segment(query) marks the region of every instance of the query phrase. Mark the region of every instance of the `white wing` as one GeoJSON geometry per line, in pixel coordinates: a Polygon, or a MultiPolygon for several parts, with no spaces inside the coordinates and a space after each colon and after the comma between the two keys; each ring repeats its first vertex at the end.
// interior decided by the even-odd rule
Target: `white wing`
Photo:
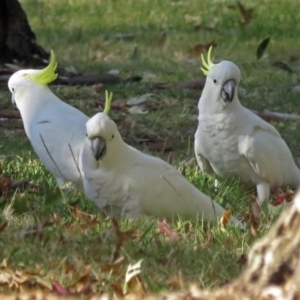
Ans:
{"type": "Polygon", "coordinates": [[[85,124],[88,119],[84,114],[72,107],[62,102],[55,106],[55,104],[46,106],[44,112],[39,113],[32,121],[30,125],[30,141],[35,151],[47,168],[58,177],[68,181],[76,182],[80,182],[81,162],[81,157],[85,135],[85,124]]]}
{"type": "Polygon", "coordinates": [[[239,148],[240,153],[244,155],[248,160],[251,166],[257,175],[272,186],[279,185],[277,186],[286,185],[297,185],[300,181],[300,173],[293,159],[291,152],[283,139],[274,127],[260,119],[260,122],[256,122],[257,125],[252,126],[252,132],[248,135],[245,136],[240,139],[239,148]]]}
{"type": "MultiPolygon", "coordinates": [[[[224,209],[219,205],[197,189],[173,167],[162,160],[155,157],[150,156],[140,153],[144,156],[137,161],[128,174],[136,184],[135,188],[130,192],[138,194],[140,205],[143,213],[160,217],[164,217],[171,218],[178,215],[189,217],[204,217],[204,219],[215,220],[222,216],[224,209]]],[[[131,198],[137,198],[133,194],[131,198]]]]}

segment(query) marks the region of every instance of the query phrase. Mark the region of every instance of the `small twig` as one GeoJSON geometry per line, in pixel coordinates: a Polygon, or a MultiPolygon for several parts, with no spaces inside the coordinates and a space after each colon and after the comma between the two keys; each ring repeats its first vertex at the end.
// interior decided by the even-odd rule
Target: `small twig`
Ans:
{"type": "Polygon", "coordinates": [[[21,179],[23,180],[15,181],[11,184],[11,185],[10,189],[13,190],[15,190],[20,187],[22,188],[26,188],[24,187],[29,186],[30,182],[30,180],[28,179],[21,179]]]}
{"type": "Polygon", "coordinates": [[[75,156],[72,150],[70,143],[68,143],[69,147],[70,150],[74,161],[78,171],[80,175],[80,179],[82,179],[82,175],[77,162],[75,158],[75,156]]]}
{"type": "Polygon", "coordinates": [[[267,110],[260,111],[250,110],[254,113],[263,119],[268,120],[300,120],[300,115],[293,114],[289,114],[276,112],[271,112],[267,110]]]}
{"type": "Polygon", "coordinates": [[[60,170],[55,161],[51,155],[47,147],[41,134],[39,132],[40,137],[47,152],[52,161],[57,168],[62,177],[63,179],[64,177],[60,170]]]}
{"type": "Polygon", "coordinates": [[[200,89],[200,90],[204,88],[206,78],[200,78],[198,79],[196,79],[182,82],[172,83],[159,83],[155,85],[155,88],[160,89],[198,89],[196,90],[200,89]]]}

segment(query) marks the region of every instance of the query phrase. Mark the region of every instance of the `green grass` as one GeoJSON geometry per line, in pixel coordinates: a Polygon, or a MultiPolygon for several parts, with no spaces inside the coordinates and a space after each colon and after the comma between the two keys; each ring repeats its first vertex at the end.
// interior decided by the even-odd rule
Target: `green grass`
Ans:
{"type": "MultiPolygon", "coordinates": [[[[18,178],[31,178],[41,189],[29,188],[22,192],[2,196],[0,205],[3,210],[0,221],[9,220],[9,225],[0,235],[0,261],[7,260],[8,266],[15,270],[39,273],[46,281],[53,282],[57,280],[66,287],[72,286],[84,266],[92,265],[88,280],[93,283],[93,292],[111,291],[110,283],[116,282],[122,285],[124,281],[124,276],[128,264],[143,259],[142,272],[142,279],[148,290],[156,292],[168,289],[187,287],[192,281],[204,287],[217,287],[225,284],[240,273],[244,263],[238,263],[242,255],[246,253],[255,239],[247,228],[244,232],[237,228],[228,227],[226,232],[222,232],[219,226],[196,220],[179,219],[170,224],[172,230],[178,234],[178,239],[173,239],[158,231],[157,219],[148,216],[137,220],[122,218],[118,224],[123,231],[135,228],[133,235],[124,236],[119,249],[117,245],[121,238],[113,230],[111,220],[100,215],[95,205],[88,200],[80,189],[63,192],[56,188],[54,179],[37,160],[29,159],[15,158],[2,161],[3,174],[18,178]],[[118,269],[116,274],[101,274],[100,279],[94,273],[112,262],[112,258],[125,257],[125,260],[118,269]],[[78,216],[72,211],[71,206],[76,206],[79,210],[93,215],[92,220],[88,217],[78,216]],[[66,276],[66,262],[70,262],[75,270],[66,276]],[[182,284],[173,287],[174,278],[181,278],[182,284]],[[103,287],[97,286],[104,280],[108,281],[103,287]],[[43,227],[46,222],[54,222],[48,227],[43,227]]],[[[224,205],[229,203],[235,213],[246,209],[247,192],[238,183],[228,180],[215,189],[214,177],[197,174],[194,169],[188,169],[186,176],[198,187],[224,205]]],[[[266,231],[272,220],[271,216],[262,217],[261,228],[258,232],[258,238],[266,231]]],[[[4,285],[3,290],[8,291],[4,285]]]]}
{"type": "MultiPolygon", "coordinates": [[[[214,41],[218,44],[213,55],[216,60],[228,59],[237,63],[241,69],[243,78],[241,84],[247,93],[240,101],[249,108],[258,110],[265,109],[287,113],[300,113],[299,94],[292,92],[292,88],[299,84],[300,57],[298,53],[300,27],[297,1],[252,1],[244,6],[254,9],[254,17],[248,25],[240,25],[241,15],[234,1],[198,1],[130,0],[125,2],[109,0],[29,1],[22,2],[39,44],[48,50],[53,49],[56,53],[60,68],[71,66],[83,74],[98,74],[117,68],[124,79],[137,74],[143,76],[142,83],[129,83],[107,86],[114,94],[114,99],[124,103],[133,97],[147,93],[155,93],[155,98],[146,102],[147,115],[131,115],[125,110],[112,110],[111,117],[116,120],[124,140],[143,151],[151,153],[145,144],[137,141],[140,137],[174,139],[173,159],[176,166],[183,160],[189,160],[193,155],[193,136],[197,126],[197,104],[201,91],[185,89],[156,89],[153,84],[184,81],[202,77],[199,58],[189,56],[189,51],[197,44],[203,44],[214,41]],[[258,62],[255,55],[258,44],[266,37],[271,37],[271,41],[263,57],[258,62]],[[275,61],[282,61],[290,65],[295,72],[290,74],[273,66],[275,61]],[[196,24],[213,30],[194,30],[196,24]],[[133,34],[132,38],[122,38],[121,34],[133,34]],[[147,73],[155,74],[154,78],[146,77],[147,73]],[[137,55],[132,55],[137,45],[137,55]]],[[[230,281],[241,272],[243,264],[237,263],[242,254],[246,254],[252,243],[267,231],[274,218],[269,212],[262,215],[258,235],[254,238],[248,227],[244,232],[230,227],[224,234],[217,225],[194,220],[180,220],[171,224],[172,229],[179,234],[178,240],[173,240],[157,232],[157,219],[148,217],[137,220],[119,220],[122,231],[137,227],[135,234],[142,239],[129,237],[124,240],[120,249],[115,249],[120,237],[110,231],[113,223],[100,215],[96,206],[89,201],[81,190],[61,193],[56,187],[55,180],[36,158],[22,129],[8,127],[0,132],[0,153],[4,158],[0,161],[3,174],[16,180],[28,178],[43,189],[27,189],[22,192],[0,197],[0,202],[3,212],[0,218],[11,220],[8,226],[0,235],[0,261],[7,258],[9,266],[16,270],[20,269],[33,271],[40,267],[43,278],[52,282],[56,280],[67,287],[79,278],[84,266],[91,265],[89,281],[96,280],[93,284],[93,292],[112,291],[111,283],[123,284],[127,265],[143,258],[142,277],[148,291],[156,292],[173,288],[175,278],[179,279],[175,288],[187,286],[192,282],[207,288],[217,287],[230,281]],[[102,266],[110,263],[113,255],[117,257],[123,256],[127,259],[114,274],[98,273],[102,266]],[[55,219],[54,214],[60,216],[60,220],[38,232],[24,235],[32,225],[55,219]],[[74,217],[70,205],[96,216],[97,223],[74,217]],[[65,274],[65,262],[71,261],[76,271],[65,274]],[[215,237],[208,243],[210,234],[215,237]]],[[[214,188],[215,178],[198,173],[194,166],[186,168],[186,177],[200,189],[224,206],[230,206],[236,215],[248,210],[250,193],[237,182],[229,179],[220,181],[221,187],[214,188]]],[[[52,90],[62,99],[78,108],[90,116],[96,113],[104,102],[104,93],[97,94],[91,87],[70,87],[52,86],[52,90]]],[[[296,161],[298,157],[300,139],[298,122],[282,121],[274,124],[289,145],[296,161]]],[[[10,94],[6,91],[0,91],[0,105],[10,101],[10,94]]],[[[169,154],[159,151],[152,154],[167,158],[169,154]]]]}

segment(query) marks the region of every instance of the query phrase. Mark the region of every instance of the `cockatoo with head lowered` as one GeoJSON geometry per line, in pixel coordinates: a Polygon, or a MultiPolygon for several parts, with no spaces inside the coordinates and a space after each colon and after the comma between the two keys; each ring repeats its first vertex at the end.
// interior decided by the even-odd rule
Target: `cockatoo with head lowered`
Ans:
{"type": "Polygon", "coordinates": [[[88,117],[75,108],[65,103],[52,93],[48,86],[49,83],[56,79],[58,75],[55,72],[57,65],[53,51],[51,51],[51,57],[49,65],[42,70],[20,70],[13,74],[9,80],[8,85],[9,89],[12,94],[12,102],[19,110],[21,114],[26,134],[29,139],[34,150],[49,171],[55,175],[60,186],[65,182],[69,182],[80,183],[82,175],[81,162],[81,158],[85,137],[85,127],[88,117]]]}
{"type": "Polygon", "coordinates": [[[86,125],[86,138],[82,158],[84,177],[84,189],[87,196],[92,200],[107,214],[118,218],[122,215],[132,217],[137,217],[145,214],[170,219],[179,215],[187,217],[194,217],[198,216],[208,220],[218,220],[225,211],[222,207],[197,189],[173,167],[161,159],[145,154],[131,147],[124,142],[115,124],[108,115],[111,98],[107,98],[106,107],[103,113],[99,113],[89,119],[86,125]]]}
{"type": "Polygon", "coordinates": [[[195,154],[199,165],[202,171],[224,177],[231,176],[239,177],[242,182],[256,185],[258,198],[261,204],[270,194],[270,188],[285,186],[297,186],[300,182],[300,172],[294,161],[289,148],[276,129],[246,108],[242,106],[239,100],[237,91],[241,76],[240,70],[232,61],[222,61],[218,64],[213,64],[210,57],[211,53],[211,47],[208,53],[208,62],[206,63],[202,55],[203,66],[202,70],[207,77],[203,91],[198,104],[199,114],[199,121],[198,128],[195,134],[195,154]]]}

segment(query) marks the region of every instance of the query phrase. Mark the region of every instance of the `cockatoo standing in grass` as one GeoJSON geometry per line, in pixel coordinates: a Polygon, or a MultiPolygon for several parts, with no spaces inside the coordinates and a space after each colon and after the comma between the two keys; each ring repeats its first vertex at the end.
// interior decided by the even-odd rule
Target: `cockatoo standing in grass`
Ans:
{"type": "Polygon", "coordinates": [[[115,124],[108,115],[111,98],[107,98],[104,113],[98,113],[89,120],[86,125],[86,138],[82,158],[84,177],[84,187],[86,195],[93,201],[106,213],[111,216],[118,217],[122,215],[133,217],[137,217],[144,214],[170,219],[179,215],[187,217],[202,217],[208,220],[217,220],[224,214],[224,209],[210,198],[197,189],[173,167],[161,159],[145,154],[131,147],[124,142],[115,124]]]}
{"type": "Polygon", "coordinates": [[[270,194],[270,188],[285,186],[298,186],[300,182],[300,172],[294,161],[288,146],[274,127],[241,105],[239,101],[237,91],[241,76],[239,68],[233,63],[229,61],[223,61],[218,64],[213,64],[210,57],[211,47],[208,53],[208,62],[206,63],[202,56],[203,66],[202,70],[207,77],[205,85],[198,105],[199,113],[199,124],[195,136],[195,154],[199,165],[202,171],[224,177],[231,176],[239,177],[242,182],[256,185],[258,198],[261,204],[270,194]]]}
{"type": "Polygon", "coordinates": [[[8,85],[9,89],[12,94],[12,102],[20,110],[26,133],[34,150],[49,171],[55,175],[60,186],[65,182],[72,182],[77,183],[81,182],[82,169],[81,168],[81,158],[85,137],[85,127],[88,117],[78,110],[62,101],[52,93],[48,86],[49,83],[56,79],[58,75],[55,72],[57,65],[53,51],[51,51],[51,59],[49,65],[42,70],[21,70],[13,74],[9,80],[8,85]]]}

